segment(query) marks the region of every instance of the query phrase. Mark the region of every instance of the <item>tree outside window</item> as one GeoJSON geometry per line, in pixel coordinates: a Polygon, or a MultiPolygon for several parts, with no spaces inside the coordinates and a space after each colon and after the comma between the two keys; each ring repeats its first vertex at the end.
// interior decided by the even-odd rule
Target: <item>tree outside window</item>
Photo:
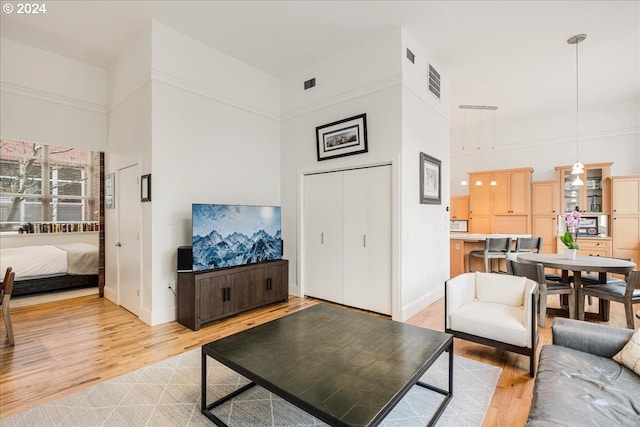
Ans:
{"type": "Polygon", "coordinates": [[[97,221],[99,217],[99,153],[83,149],[40,144],[3,138],[0,141],[0,231],[15,231],[27,223],[64,223],[97,221]]]}

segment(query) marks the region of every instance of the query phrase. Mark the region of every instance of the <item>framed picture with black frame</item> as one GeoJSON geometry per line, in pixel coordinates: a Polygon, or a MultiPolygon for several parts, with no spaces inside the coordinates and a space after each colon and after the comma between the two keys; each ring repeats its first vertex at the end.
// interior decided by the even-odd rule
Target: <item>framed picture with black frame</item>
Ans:
{"type": "Polygon", "coordinates": [[[317,160],[319,161],[368,152],[366,121],[366,114],[359,115],[316,127],[317,153],[317,160]]]}
{"type": "Polygon", "coordinates": [[[441,204],[441,161],[433,157],[421,152],[420,155],[420,204],[441,204]]]}

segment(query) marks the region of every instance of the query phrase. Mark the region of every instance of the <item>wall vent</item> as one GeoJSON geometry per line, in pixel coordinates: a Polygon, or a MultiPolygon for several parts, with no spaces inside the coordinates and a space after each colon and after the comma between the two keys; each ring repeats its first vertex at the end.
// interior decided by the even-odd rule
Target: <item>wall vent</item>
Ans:
{"type": "Polygon", "coordinates": [[[406,51],[406,55],[410,62],[415,63],[415,56],[411,50],[407,48],[406,51]]]}
{"type": "Polygon", "coordinates": [[[429,63],[429,91],[435,95],[439,100],[440,98],[440,75],[429,63]]]}
{"type": "Polygon", "coordinates": [[[306,90],[316,86],[316,82],[315,77],[304,82],[304,90],[306,90]]]}

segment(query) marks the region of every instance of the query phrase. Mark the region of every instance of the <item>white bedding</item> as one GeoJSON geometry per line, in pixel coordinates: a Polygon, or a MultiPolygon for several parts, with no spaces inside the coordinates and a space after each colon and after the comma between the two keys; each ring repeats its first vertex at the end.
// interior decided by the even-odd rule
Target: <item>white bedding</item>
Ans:
{"type": "Polygon", "coordinates": [[[83,243],[64,244],[65,245],[49,246],[45,245],[14,248],[3,248],[0,252],[0,271],[4,272],[9,265],[13,268],[16,280],[27,278],[59,275],[64,274],[98,274],[98,247],[83,243]]]}

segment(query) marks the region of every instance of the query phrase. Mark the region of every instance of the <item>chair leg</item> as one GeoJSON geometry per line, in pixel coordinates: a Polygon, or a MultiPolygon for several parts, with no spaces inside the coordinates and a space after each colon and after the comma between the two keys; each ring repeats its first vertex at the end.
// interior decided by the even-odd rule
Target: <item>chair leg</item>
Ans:
{"type": "Polygon", "coordinates": [[[2,311],[6,329],[7,329],[7,336],[9,341],[9,345],[13,346],[15,345],[15,341],[12,326],[8,304],[3,304],[2,311]]]}
{"type": "Polygon", "coordinates": [[[474,272],[473,259],[475,257],[473,257],[470,252],[469,257],[469,270],[470,272],[474,272]]]}
{"type": "Polygon", "coordinates": [[[484,271],[488,273],[492,272],[489,269],[489,261],[487,257],[484,257],[484,271]]]}
{"type": "Polygon", "coordinates": [[[578,320],[582,320],[583,321],[585,316],[584,309],[585,311],[584,302],[584,294],[581,289],[578,289],[577,314],[577,316],[578,320]]]}
{"type": "MultiPolygon", "coordinates": [[[[575,300],[574,295],[569,294],[568,296],[569,298],[568,302],[569,310],[569,318],[574,319],[576,319],[576,304],[575,300]]],[[[584,306],[583,308],[583,318],[584,316],[584,306]]]]}
{"type": "Polygon", "coordinates": [[[627,328],[632,329],[634,329],[634,318],[633,307],[632,302],[628,301],[624,303],[627,324],[627,328]]]}
{"type": "Polygon", "coordinates": [[[547,295],[545,294],[540,293],[539,309],[540,313],[540,327],[545,327],[546,321],[547,300],[547,295]]]}
{"type": "Polygon", "coordinates": [[[530,356],[530,377],[533,378],[535,377],[536,363],[536,354],[535,349],[530,356]]]}

